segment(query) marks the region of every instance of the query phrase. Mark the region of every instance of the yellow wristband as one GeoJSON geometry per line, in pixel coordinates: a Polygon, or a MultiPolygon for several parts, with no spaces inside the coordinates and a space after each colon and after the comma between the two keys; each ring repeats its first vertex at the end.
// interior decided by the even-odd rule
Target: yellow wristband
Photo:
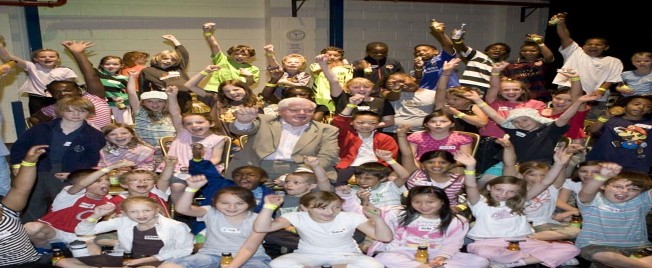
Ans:
{"type": "Polygon", "coordinates": [[[266,56],[273,56],[276,54],[272,53],[265,53],[266,56]]]}
{"type": "Polygon", "coordinates": [[[464,117],[465,115],[466,117],[466,114],[462,112],[459,113],[453,116],[456,118],[459,118],[460,119],[464,117]]]}
{"type": "Polygon", "coordinates": [[[476,171],[474,170],[464,170],[464,174],[467,175],[475,175],[476,173],[476,171]]]}
{"type": "Polygon", "coordinates": [[[106,173],[108,173],[112,170],[111,169],[105,168],[101,168],[99,171],[106,173]]]}
{"type": "Polygon", "coordinates": [[[13,167],[11,168],[18,169],[21,167],[21,164],[15,164],[11,166],[13,167]]]}
{"type": "Polygon", "coordinates": [[[263,208],[265,209],[276,210],[279,206],[271,204],[264,204],[263,208]]]}
{"type": "Polygon", "coordinates": [[[483,102],[477,105],[480,107],[484,107],[489,105],[485,102],[483,102]]]}
{"type": "Polygon", "coordinates": [[[607,89],[601,87],[596,90],[598,91],[605,92],[607,89]]]}
{"type": "Polygon", "coordinates": [[[211,32],[205,32],[204,35],[205,37],[209,37],[213,35],[212,34],[211,32]]]}
{"type": "Polygon", "coordinates": [[[201,71],[199,74],[206,76],[210,74],[205,71],[201,71]]]}
{"type": "Polygon", "coordinates": [[[580,81],[581,80],[580,77],[574,77],[569,79],[571,81],[580,81]]]}
{"type": "Polygon", "coordinates": [[[598,121],[604,123],[608,121],[609,119],[602,116],[599,116],[597,119],[598,121]]]}
{"type": "Polygon", "coordinates": [[[373,72],[372,68],[366,68],[362,71],[364,71],[364,73],[372,73],[373,72]]]}
{"type": "Polygon", "coordinates": [[[422,68],[415,68],[414,71],[419,72],[423,70],[422,68]]]}
{"type": "Polygon", "coordinates": [[[492,71],[491,76],[500,76],[500,73],[497,73],[493,72],[492,71]]]}
{"type": "Polygon", "coordinates": [[[86,221],[93,223],[97,223],[98,221],[99,220],[91,217],[87,217],[89,218],[86,218],[86,221]]]}
{"type": "Polygon", "coordinates": [[[399,89],[397,90],[390,90],[391,92],[398,93],[402,91],[399,89]]]}
{"type": "Polygon", "coordinates": [[[390,165],[399,163],[395,160],[393,159],[385,162],[390,165]]]}
{"type": "Polygon", "coordinates": [[[278,85],[273,83],[272,83],[268,83],[267,82],[266,87],[275,87],[278,85]]]}
{"type": "Polygon", "coordinates": [[[597,181],[603,182],[607,180],[608,178],[605,177],[598,174],[597,174],[593,176],[593,179],[597,181]]]}
{"type": "Polygon", "coordinates": [[[20,165],[20,166],[31,167],[36,166],[36,163],[29,162],[23,161],[22,161],[20,165]]]}
{"type": "Polygon", "coordinates": [[[454,44],[461,44],[464,42],[461,40],[457,41],[453,41],[454,44]]]}
{"type": "Polygon", "coordinates": [[[345,105],[347,106],[345,107],[351,108],[355,108],[359,107],[355,104],[349,103],[345,105]]]}
{"type": "Polygon", "coordinates": [[[545,46],[545,43],[537,43],[538,46],[541,47],[545,46]]]}
{"type": "Polygon", "coordinates": [[[198,189],[187,187],[183,190],[186,192],[195,193],[199,190],[198,189]]]}

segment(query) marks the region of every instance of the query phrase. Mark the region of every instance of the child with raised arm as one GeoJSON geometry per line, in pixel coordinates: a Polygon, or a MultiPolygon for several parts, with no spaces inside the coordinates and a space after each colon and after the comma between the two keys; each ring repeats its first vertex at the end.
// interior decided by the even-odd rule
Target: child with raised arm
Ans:
{"type": "Polygon", "coordinates": [[[126,89],[129,77],[118,73],[123,66],[123,62],[121,58],[117,56],[104,56],[100,61],[96,72],[105,89],[105,94],[113,116],[114,122],[127,124],[128,125],[133,125],[133,121],[129,107],[127,104],[128,100],[128,96],[126,89]]]}
{"type": "MultiPolygon", "coordinates": [[[[606,108],[606,103],[608,95],[607,90],[614,84],[622,81],[620,75],[624,68],[622,62],[617,58],[609,56],[605,56],[604,52],[609,49],[609,42],[605,39],[596,37],[587,39],[581,48],[572,38],[566,23],[566,13],[559,13],[551,17],[548,25],[556,25],[556,31],[560,39],[561,43],[559,50],[565,60],[562,69],[569,68],[576,70],[581,78],[582,89],[588,94],[592,94],[599,97],[599,105],[593,107],[590,118],[594,118],[601,114],[606,108]]],[[[561,86],[569,86],[572,81],[568,78],[561,74],[557,74],[552,83],[561,86]]]]}
{"type": "Polygon", "coordinates": [[[274,88],[273,93],[278,97],[282,96],[285,91],[290,88],[300,86],[307,86],[310,81],[310,75],[304,71],[306,67],[306,59],[301,54],[289,54],[282,58],[281,66],[280,66],[275,57],[274,47],[272,44],[264,45],[265,54],[267,62],[268,70],[276,69],[280,68],[283,72],[282,76],[274,83],[269,83],[265,86],[274,88]]]}
{"type": "MultiPolygon", "coordinates": [[[[401,73],[405,72],[399,60],[388,57],[389,48],[387,44],[383,42],[371,42],[366,45],[365,51],[366,55],[363,59],[357,60],[354,64],[354,70],[353,77],[363,77],[368,79],[378,86],[378,83],[384,80],[389,75],[395,73],[401,73]]],[[[374,96],[378,96],[378,91],[374,90],[374,96]]]]}
{"type": "Polygon", "coordinates": [[[342,212],[342,199],[332,192],[319,191],[310,193],[301,197],[300,204],[302,211],[286,213],[276,219],[272,219],[272,212],[283,203],[283,197],[276,195],[270,195],[265,198],[266,205],[254,222],[254,230],[261,232],[270,232],[293,226],[295,227],[300,237],[299,247],[295,252],[278,257],[270,263],[271,267],[283,268],[288,267],[318,266],[327,265],[366,268],[383,268],[382,264],[372,258],[362,254],[352,237],[355,230],[359,230],[373,239],[383,242],[388,242],[392,240],[392,232],[380,216],[380,210],[372,206],[365,207],[364,212],[365,216],[356,213],[342,212]]]}
{"type": "Polygon", "coordinates": [[[26,206],[31,190],[35,183],[37,174],[36,165],[40,156],[46,152],[47,145],[37,145],[30,148],[24,157],[21,163],[22,167],[14,178],[12,187],[0,202],[0,225],[2,229],[3,236],[0,242],[0,266],[7,267],[12,266],[23,267],[48,267],[49,261],[37,253],[26,232],[19,218],[19,214],[26,206]],[[39,266],[39,263],[44,265],[39,266]]]}
{"type": "Polygon", "coordinates": [[[636,69],[621,73],[622,83],[620,83],[616,86],[616,90],[620,92],[623,96],[640,95],[648,95],[652,94],[652,52],[636,52],[631,58],[631,62],[636,69]]]}
{"type": "Polygon", "coordinates": [[[182,111],[186,112],[191,110],[191,97],[187,89],[184,85],[189,78],[187,70],[189,59],[189,54],[187,50],[174,35],[163,35],[162,38],[172,43],[175,50],[164,50],[158,53],[151,59],[149,67],[142,69],[138,77],[140,94],[151,91],[162,91],[171,86],[176,86],[180,92],[177,96],[182,111]]]}
{"type": "Polygon", "coordinates": [[[537,196],[555,180],[554,176],[545,177],[540,183],[528,188],[525,180],[511,176],[503,176],[497,177],[488,182],[484,189],[478,188],[475,177],[475,160],[470,154],[457,154],[454,158],[465,166],[465,184],[468,204],[476,220],[467,237],[476,240],[467,246],[468,252],[490,259],[492,267],[515,267],[530,264],[540,263],[548,267],[556,267],[560,265],[577,265],[578,261],[572,257],[579,255],[579,249],[572,245],[561,243],[550,243],[526,237],[534,232],[527,220],[524,210],[527,201],[537,196]],[[520,241],[520,251],[512,251],[507,249],[508,241],[520,241]]]}
{"type": "MultiPolygon", "coordinates": [[[[430,24],[431,33],[442,46],[442,54],[437,50],[435,46],[426,44],[419,44],[414,47],[414,69],[410,74],[419,81],[419,87],[430,90],[434,90],[435,89],[440,78],[444,62],[452,60],[456,56],[456,52],[454,48],[451,40],[445,33],[445,24],[434,19],[431,19],[430,24]]],[[[459,82],[456,74],[454,72],[448,81],[447,87],[458,86],[459,82]]]]}
{"type": "Polygon", "coordinates": [[[259,68],[248,63],[255,54],[255,50],[249,46],[245,45],[236,45],[231,47],[224,53],[219,44],[217,39],[214,35],[215,27],[215,23],[209,22],[202,25],[203,34],[211,51],[211,57],[213,64],[220,67],[219,71],[213,73],[207,81],[203,82],[202,88],[208,91],[219,92],[219,85],[223,82],[229,80],[239,80],[250,86],[259,81],[259,68]]]}
{"type": "Polygon", "coordinates": [[[136,134],[134,129],[130,126],[120,123],[108,124],[102,129],[106,139],[106,144],[100,152],[100,160],[97,167],[104,167],[119,161],[122,160],[129,160],[135,163],[134,169],[152,171],[154,170],[154,155],[155,151],[153,147],[141,140],[136,134]]]}
{"type": "Polygon", "coordinates": [[[67,243],[77,240],[82,240],[73,232],[78,223],[89,217],[94,207],[108,203],[108,199],[109,184],[108,173],[115,169],[132,166],[133,162],[124,160],[99,170],[86,169],[74,171],[68,175],[68,180],[71,185],[64,187],[53,201],[48,213],[36,221],[25,223],[24,226],[32,242],[37,246],[41,246],[53,242],[62,242],[67,243]]]}
{"type": "Polygon", "coordinates": [[[251,191],[241,187],[228,187],[220,189],[215,195],[211,206],[196,206],[192,204],[196,192],[208,182],[202,174],[187,179],[188,186],[182,196],[175,205],[175,209],[179,213],[190,216],[197,217],[199,221],[207,222],[206,240],[203,246],[196,254],[185,257],[169,259],[158,268],[185,268],[218,267],[221,259],[221,253],[231,253],[234,257],[229,267],[258,268],[269,267],[270,258],[265,253],[261,244],[266,234],[252,230],[257,214],[250,210],[255,206],[255,201],[251,191]]]}
{"type": "Polygon", "coordinates": [[[315,59],[319,65],[323,74],[329,82],[330,96],[335,107],[335,114],[339,113],[348,107],[354,109],[351,111],[371,111],[381,115],[382,121],[376,127],[381,128],[388,127],[394,124],[394,109],[386,99],[371,96],[374,84],[369,80],[365,78],[354,78],[347,81],[342,86],[335,72],[329,67],[328,60],[328,54],[323,54],[315,57],[315,59]]]}
{"type": "MultiPolygon", "coordinates": [[[[341,87],[345,85],[345,83],[353,78],[353,69],[344,58],[344,50],[338,47],[329,46],[321,50],[319,55],[320,59],[319,61],[325,61],[336,79],[339,83],[341,87]]],[[[318,62],[312,64],[309,66],[313,82],[313,89],[315,92],[315,102],[320,105],[324,105],[328,107],[330,112],[333,113],[336,108],[335,104],[331,97],[331,81],[326,77],[321,64],[318,62]]]]}
{"type": "Polygon", "coordinates": [[[554,60],[553,52],[545,45],[543,37],[537,34],[527,34],[525,42],[521,45],[518,59],[514,61],[510,61],[510,64],[500,73],[504,76],[523,82],[527,87],[530,94],[530,98],[547,102],[551,100],[551,92],[547,89],[548,83],[546,80],[546,74],[552,70],[552,63],[554,60]]]}
{"type": "Polygon", "coordinates": [[[71,68],[60,66],[60,57],[57,51],[50,49],[39,49],[31,53],[31,61],[25,60],[11,54],[6,47],[3,36],[0,36],[1,41],[0,44],[0,59],[5,62],[14,61],[16,65],[27,72],[28,78],[20,88],[19,92],[28,94],[29,100],[28,105],[30,114],[34,114],[42,108],[55,103],[57,101],[46,90],[46,86],[52,82],[60,80],[67,81],[74,81],[77,76],[71,68]]]}
{"type": "Polygon", "coordinates": [[[575,242],[581,250],[581,255],[584,259],[610,267],[628,268],[633,267],[652,267],[652,256],[634,258],[630,255],[649,247],[651,243],[647,237],[646,217],[652,207],[652,195],[650,177],[644,173],[621,171],[622,167],[614,163],[602,163],[599,173],[594,175],[582,188],[578,195],[578,206],[583,217],[582,229],[575,242]]]}
{"type": "Polygon", "coordinates": [[[457,267],[461,268],[470,267],[483,268],[489,266],[489,260],[475,255],[460,252],[460,248],[463,246],[464,238],[469,228],[468,221],[451,210],[446,193],[440,188],[433,186],[416,186],[409,191],[403,203],[405,207],[401,209],[388,211],[383,214],[383,218],[393,231],[394,238],[390,243],[374,242],[366,254],[373,257],[389,268],[396,268],[413,267],[420,268],[443,267],[457,267]],[[419,263],[414,258],[417,246],[427,245],[430,261],[427,263],[419,263]]]}
{"type": "Polygon", "coordinates": [[[137,82],[139,77],[140,72],[147,67],[146,64],[147,60],[150,56],[149,53],[144,52],[140,51],[131,51],[124,53],[122,58],[123,66],[119,72],[122,75],[129,77],[131,72],[135,72],[136,74],[135,78],[136,84],[136,91],[140,91],[139,90],[137,82]]]}

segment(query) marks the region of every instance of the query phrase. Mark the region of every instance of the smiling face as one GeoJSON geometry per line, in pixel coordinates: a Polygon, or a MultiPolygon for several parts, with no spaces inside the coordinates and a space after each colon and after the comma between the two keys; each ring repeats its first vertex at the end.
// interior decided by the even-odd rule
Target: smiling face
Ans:
{"type": "Polygon", "coordinates": [[[491,186],[489,185],[486,186],[489,191],[491,198],[498,202],[503,202],[514,197],[518,195],[520,187],[519,185],[502,183],[503,184],[496,184],[491,186]]]}
{"type": "Polygon", "coordinates": [[[496,44],[489,47],[485,50],[485,54],[490,58],[495,61],[498,61],[502,59],[508,52],[508,48],[503,45],[499,44],[496,44]]]}
{"type": "Polygon", "coordinates": [[[398,73],[399,74],[393,74],[389,76],[387,80],[385,85],[388,89],[393,90],[400,90],[406,92],[414,92],[418,90],[419,86],[413,78],[406,74],[402,74],[398,73]]]}
{"type": "Polygon", "coordinates": [[[239,186],[247,189],[252,190],[258,187],[264,178],[263,179],[263,175],[257,169],[245,167],[234,171],[232,177],[233,181],[239,186]]]}
{"type": "Polygon", "coordinates": [[[290,174],[285,178],[285,182],[284,186],[283,186],[287,194],[293,196],[300,197],[310,192],[311,190],[316,188],[318,186],[314,183],[310,183],[307,179],[300,176],[290,174]]]}
{"type": "Polygon", "coordinates": [[[634,198],[641,193],[642,189],[639,187],[634,185],[630,180],[622,179],[610,181],[607,185],[600,186],[604,191],[604,197],[608,200],[614,203],[623,203],[628,201],[634,198]]]}
{"type": "Polygon", "coordinates": [[[377,125],[378,127],[379,121],[378,117],[369,115],[358,115],[352,120],[351,124],[358,134],[368,134],[376,130],[377,125]]]}
{"type": "Polygon", "coordinates": [[[54,99],[58,100],[62,99],[66,97],[77,97],[82,95],[82,93],[78,86],[74,82],[68,81],[55,81],[48,84],[47,91],[51,94],[54,99]]]}
{"type": "Polygon", "coordinates": [[[553,96],[552,102],[552,106],[554,110],[559,111],[564,111],[568,108],[569,108],[572,103],[572,99],[570,94],[568,93],[560,93],[562,94],[557,94],[553,96]]]}
{"type": "Polygon", "coordinates": [[[295,102],[291,103],[285,108],[279,108],[278,112],[281,118],[286,122],[291,125],[295,127],[301,126],[307,124],[312,120],[315,109],[313,105],[309,101],[304,99],[306,102],[295,102]]]}
{"type": "Polygon", "coordinates": [[[121,183],[121,186],[125,188],[129,191],[130,196],[147,196],[151,190],[155,187],[156,181],[151,175],[143,173],[135,173],[129,175],[125,183],[121,183]]]}
{"type": "Polygon", "coordinates": [[[164,55],[160,57],[159,64],[159,68],[160,66],[163,70],[164,69],[168,68],[176,64],[176,61],[171,57],[167,55],[164,55]]]}
{"type": "Polygon", "coordinates": [[[141,105],[154,112],[161,112],[166,108],[167,100],[159,99],[147,99],[142,101],[141,105]]]}
{"type": "Polygon", "coordinates": [[[436,157],[431,159],[421,162],[421,164],[422,168],[430,175],[439,175],[443,174],[448,171],[451,167],[453,163],[449,162],[445,159],[441,157],[436,157]]]}
{"type": "Polygon", "coordinates": [[[215,202],[215,208],[223,214],[228,217],[235,217],[247,212],[249,209],[249,204],[243,200],[239,197],[232,193],[224,193],[219,195],[218,199],[215,202]]]}
{"type": "Polygon", "coordinates": [[[108,72],[112,74],[116,74],[120,69],[122,67],[121,60],[117,58],[111,58],[106,60],[101,64],[101,68],[108,72]]]}
{"type": "Polygon", "coordinates": [[[185,129],[189,131],[193,136],[200,137],[206,137],[211,134],[210,128],[214,126],[214,123],[210,122],[207,118],[201,115],[196,115],[190,114],[192,115],[187,115],[183,117],[182,123],[185,129]]]}
{"type": "Polygon", "coordinates": [[[602,55],[609,47],[606,42],[607,41],[597,38],[591,38],[593,39],[588,39],[582,47],[583,51],[588,55],[592,57],[597,57],[602,56],[602,55]]]}
{"type": "Polygon", "coordinates": [[[127,209],[121,212],[133,221],[138,223],[142,225],[155,225],[158,221],[157,216],[159,212],[159,208],[156,206],[152,206],[152,204],[143,202],[132,202],[128,205],[127,209]]]}
{"type": "Polygon", "coordinates": [[[283,67],[283,68],[286,72],[294,74],[295,73],[299,72],[305,65],[305,61],[303,58],[297,57],[285,57],[282,63],[283,67]]]}
{"type": "Polygon", "coordinates": [[[41,51],[37,53],[33,59],[34,62],[46,68],[52,69],[56,67],[59,63],[59,56],[57,52],[45,50],[46,51],[41,51]]]}
{"type": "Polygon", "coordinates": [[[221,91],[222,89],[224,95],[231,100],[237,102],[241,101],[245,98],[246,94],[246,92],[243,88],[232,85],[226,85],[221,88],[221,91]]]}
{"type": "Polygon", "coordinates": [[[500,96],[506,100],[509,101],[516,101],[520,98],[524,91],[521,87],[521,83],[516,81],[503,81],[500,85],[500,96]]]}
{"type": "Polygon", "coordinates": [[[634,98],[628,102],[625,108],[625,112],[627,116],[632,116],[630,117],[638,118],[642,117],[647,114],[649,114],[652,110],[652,102],[650,99],[644,98],[634,98]]]}
{"type": "Polygon", "coordinates": [[[526,131],[531,131],[535,130],[539,128],[541,124],[535,121],[531,118],[530,117],[522,116],[523,117],[518,117],[512,120],[512,122],[515,128],[526,131]]]}
{"type": "Polygon", "coordinates": [[[549,171],[546,169],[533,169],[529,170],[523,174],[523,179],[529,183],[535,184],[541,182],[547,173],[549,171]]]}
{"type": "Polygon", "coordinates": [[[357,82],[350,82],[352,83],[347,83],[347,88],[353,96],[354,95],[361,95],[365,96],[365,98],[369,97],[373,89],[373,83],[357,82]]]}
{"type": "Polygon", "coordinates": [[[307,211],[311,219],[319,223],[327,223],[333,221],[338,214],[342,211],[342,201],[332,201],[327,206],[318,208],[314,207],[310,208],[301,205],[302,211],[307,211]]]}
{"type": "Polygon", "coordinates": [[[520,54],[522,59],[527,62],[533,62],[539,59],[540,50],[538,46],[536,45],[523,45],[520,50],[520,54]]]}
{"type": "Polygon", "coordinates": [[[229,55],[233,60],[239,63],[246,63],[251,57],[250,53],[246,50],[236,50],[229,55]]]}
{"type": "Polygon", "coordinates": [[[439,218],[439,211],[444,203],[440,200],[433,194],[417,194],[416,196],[412,197],[411,202],[411,206],[424,217],[429,219],[439,218]]]}
{"type": "Polygon", "coordinates": [[[108,142],[113,144],[118,147],[124,148],[125,147],[131,142],[134,137],[133,133],[130,130],[123,127],[120,127],[115,129],[107,134],[105,138],[106,138],[108,142]]]}
{"type": "Polygon", "coordinates": [[[361,173],[363,174],[356,175],[355,178],[356,183],[359,187],[363,189],[372,188],[376,187],[380,182],[382,178],[369,174],[361,173]]]}
{"type": "Polygon", "coordinates": [[[417,46],[414,50],[414,56],[416,57],[420,57],[425,61],[432,59],[435,56],[439,54],[438,50],[433,48],[434,47],[426,46],[417,46]]]}
{"type": "Polygon", "coordinates": [[[328,50],[330,51],[326,51],[324,54],[328,55],[328,63],[330,63],[337,62],[342,60],[342,55],[338,51],[328,50]]]}

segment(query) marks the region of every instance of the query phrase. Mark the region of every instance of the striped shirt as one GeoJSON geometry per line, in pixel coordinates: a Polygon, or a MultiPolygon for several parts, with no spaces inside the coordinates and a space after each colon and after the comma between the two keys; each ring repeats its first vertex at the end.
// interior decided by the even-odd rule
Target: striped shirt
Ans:
{"type": "Polygon", "coordinates": [[[162,137],[171,136],[175,136],[176,132],[174,127],[170,116],[162,116],[161,114],[161,119],[156,122],[154,122],[149,118],[146,110],[141,108],[139,111],[134,114],[135,128],[136,133],[138,137],[155,148],[157,151],[157,155],[163,154],[160,151],[159,141],[162,137]]]}
{"type": "Polygon", "coordinates": [[[407,182],[407,188],[410,189],[416,186],[434,186],[442,189],[446,194],[452,207],[458,204],[457,196],[464,187],[464,181],[465,177],[462,175],[449,173],[450,180],[444,183],[441,183],[431,180],[427,174],[424,169],[419,169],[412,173],[407,182]]]}
{"type": "Polygon", "coordinates": [[[3,209],[2,215],[2,219],[0,219],[0,266],[6,266],[38,261],[39,256],[31,243],[27,234],[20,221],[18,212],[13,211],[1,204],[0,205],[3,209]]]}
{"type": "Polygon", "coordinates": [[[469,47],[467,51],[461,52],[460,55],[468,61],[465,68],[462,76],[459,80],[460,84],[464,86],[479,88],[482,92],[486,92],[490,86],[490,77],[494,61],[485,54],[469,47]]]}
{"type": "Polygon", "coordinates": [[[646,216],[652,207],[652,199],[650,191],[645,191],[634,198],[628,201],[620,203],[613,203],[606,199],[602,193],[598,193],[594,199],[590,202],[585,204],[579,201],[577,202],[583,219],[582,228],[575,242],[576,246],[580,248],[590,245],[603,245],[621,247],[632,247],[650,245],[647,235],[646,216]]]}

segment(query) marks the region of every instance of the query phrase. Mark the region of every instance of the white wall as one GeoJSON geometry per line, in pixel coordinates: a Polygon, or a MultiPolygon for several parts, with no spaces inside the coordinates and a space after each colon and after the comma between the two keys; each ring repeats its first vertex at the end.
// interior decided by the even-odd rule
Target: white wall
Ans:
{"type": "MultiPolygon", "coordinates": [[[[224,49],[237,44],[245,44],[254,47],[259,55],[252,63],[262,69],[266,66],[262,48],[267,43],[274,44],[280,56],[299,49],[309,61],[324,47],[328,45],[328,1],[307,1],[298,12],[299,18],[291,17],[290,0],[137,0],[69,0],[65,6],[53,8],[39,8],[42,35],[44,47],[63,51],[60,42],[66,40],[86,40],[96,42],[89,59],[96,65],[100,58],[107,55],[122,55],[125,51],[140,50],[153,54],[170,47],[160,36],[164,34],[173,34],[189,49],[191,58],[189,71],[192,76],[210,62],[209,51],[202,35],[201,24],[210,21],[217,23],[216,35],[224,49]],[[286,38],[286,32],[293,29],[303,29],[307,34],[303,41],[291,41],[286,38]]],[[[504,42],[512,46],[512,58],[516,57],[518,48],[526,33],[543,33],[548,13],[547,9],[537,9],[524,23],[520,22],[520,7],[378,1],[346,0],[345,5],[344,34],[346,57],[351,61],[364,56],[364,47],[370,41],[384,41],[390,45],[390,57],[398,58],[410,70],[412,59],[412,47],[422,42],[441,47],[429,33],[429,22],[432,17],[447,24],[448,29],[456,28],[463,22],[469,25],[466,41],[470,46],[482,49],[489,43],[504,42]]],[[[24,14],[21,7],[0,7],[0,31],[7,39],[9,49],[16,54],[27,58],[29,49],[25,32],[24,14]]],[[[16,139],[13,126],[13,119],[9,103],[18,99],[17,89],[25,79],[23,73],[0,79],[1,108],[6,120],[3,126],[5,142],[12,142],[16,139]]],[[[68,54],[62,54],[62,63],[77,70],[73,60],[68,54]]],[[[263,74],[257,90],[261,89],[267,76],[263,74]]],[[[22,98],[25,108],[27,104],[26,98],[22,98]]]]}

